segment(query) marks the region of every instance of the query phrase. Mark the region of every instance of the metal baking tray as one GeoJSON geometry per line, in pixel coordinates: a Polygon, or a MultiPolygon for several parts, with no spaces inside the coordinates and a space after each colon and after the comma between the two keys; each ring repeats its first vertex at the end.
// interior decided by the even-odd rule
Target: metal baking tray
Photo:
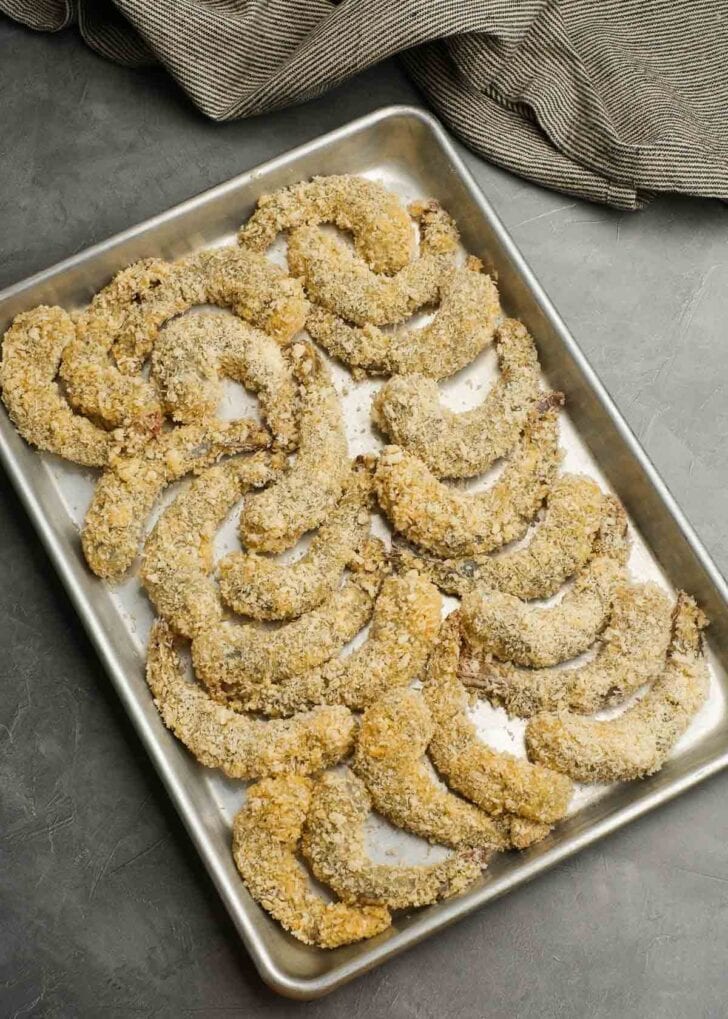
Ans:
{"type": "MultiPolygon", "coordinates": [[[[355,173],[378,178],[407,198],[433,195],[457,218],[465,247],[497,272],[504,309],[523,320],[536,338],[547,382],[567,395],[562,434],[567,469],[587,470],[618,495],[629,512],[636,537],[631,566],[635,576],[686,589],[698,598],[710,617],[709,650],[712,678],[711,696],[663,769],[650,779],[621,785],[581,788],[576,795],[572,813],[543,843],[524,853],[497,856],[479,884],[460,897],[396,918],[392,929],[371,941],[327,952],[299,944],[266,915],[249,896],[237,874],[230,853],[230,822],[244,796],[244,787],[199,766],[162,726],[143,677],[144,644],[152,615],[134,579],[112,589],[89,574],[80,551],[78,527],[93,487],[94,473],[32,451],[17,434],[4,412],[0,417],[0,452],[5,466],[137,730],[263,979],[278,992],[299,999],[319,997],[517,886],[728,765],[728,719],[726,711],[726,669],[728,665],[728,591],[724,581],[519,252],[437,121],[417,108],[389,106],[239,176],[0,293],[0,332],[18,312],[40,303],[81,306],[121,267],[144,256],[178,257],[201,247],[229,242],[261,193],[316,174],[355,173]]],[[[374,447],[380,439],[369,430],[368,396],[378,383],[357,385],[338,367],[335,375],[345,402],[352,452],[374,447]]],[[[382,824],[371,831],[372,852],[413,860],[434,859],[439,851],[382,824]]],[[[520,750],[523,730],[500,712],[482,705],[475,715],[481,734],[498,747],[520,750]]],[[[443,387],[452,407],[475,402],[492,366],[486,355],[443,387]]]]}

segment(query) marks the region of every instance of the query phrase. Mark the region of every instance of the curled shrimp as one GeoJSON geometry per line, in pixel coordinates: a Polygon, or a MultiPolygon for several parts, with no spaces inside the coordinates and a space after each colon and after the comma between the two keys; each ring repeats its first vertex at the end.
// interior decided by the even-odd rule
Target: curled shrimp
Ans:
{"type": "Polygon", "coordinates": [[[58,386],[56,380],[64,349],[75,339],[75,326],[70,316],[60,307],[39,306],[16,317],[3,338],[0,378],[3,400],[15,426],[26,441],[40,450],[50,452],[85,466],[105,466],[114,448],[114,438],[112,434],[86,418],[74,412],[58,386]]]}
{"type": "Polygon", "coordinates": [[[157,387],[165,410],[175,421],[187,423],[206,419],[214,415],[222,396],[221,376],[226,376],[239,382],[258,396],[264,421],[270,430],[277,448],[292,449],[296,445],[298,426],[298,393],[292,371],[279,345],[272,337],[229,313],[214,312],[174,319],[161,332],[152,354],[151,376],[157,387]]]}
{"type": "Polygon", "coordinates": [[[353,718],[346,708],[332,706],[322,707],[286,720],[261,721],[241,715],[214,702],[203,689],[185,678],[180,658],[175,648],[172,633],[166,623],[158,620],[151,634],[147,663],[147,681],[159,712],[165,724],[203,765],[220,769],[231,778],[248,779],[286,772],[311,773],[336,762],[346,755],[352,747],[355,727],[353,718]]]}
{"type": "Polygon", "coordinates": [[[435,781],[424,760],[424,754],[434,732],[431,716],[422,695],[411,689],[393,689],[384,694],[367,708],[361,721],[352,768],[364,782],[377,811],[393,823],[431,842],[457,849],[467,847],[502,850],[514,845],[521,849],[544,837],[549,831],[548,826],[505,815],[495,818],[469,802],[457,796],[435,781]]]}
{"type": "Polygon", "coordinates": [[[397,532],[420,547],[441,556],[459,556],[488,552],[522,536],[548,494],[561,458],[558,440],[557,414],[562,397],[553,394],[541,403],[529,419],[526,429],[507,459],[504,471],[495,483],[484,492],[468,493],[449,487],[435,478],[423,462],[398,447],[385,447],[380,457],[375,479],[375,488],[380,505],[397,532]]]}
{"type": "Polygon", "coordinates": [[[315,176],[311,181],[303,181],[261,196],[253,213],[238,233],[238,243],[252,251],[265,251],[279,233],[307,225],[331,223],[353,235],[356,251],[375,273],[395,273],[411,259],[413,248],[411,222],[404,207],[397,196],[377,182],[350,175],[315,176]]]}
{"type": "Polygon", "coordinates": [[[434,201],[414,203],[409,211],[420,226],[420,248],[418,257],[409,262],[393,276],[380,275],[374,272],[338,238],[330,236],[314,226],[305,226],[291,232],[288,245],[288,264],[292,275],[301,279],[311,300],[328,311],[353,324],[381,326],[400,322],[422,307],[436,303],[442,282],[452,268],[459,238],[457,230],[450,216],[434,201]]]}
{"type": "Polygon", "coordinates": [[[96,575],[109,580],[119,579],[131,565],[137,553],[146,517],[166,486],[193,471],[199,471],[227,454],[258,449],[267,445],[270,439],[269,433],[253,421],[241,419],[235,422],[210,421],[182,426],[160,434],[149,442],[138,452],[120,451],[112,457],[98,482],[84,522],[81,540],[87,563],[96,575]]]}
{"type": "Polygon", "coordinates": [[[361,327],[352,325],[321,307],[313,306],[307,320],[307,328],[312,338],[334,356],[349,366],[357,378],[367,373],[390,374],[418,373],[428,379],[439,379],[452,375],[469,363],[492,341],[496,325],[501,313],[497,288],[491,277],[483,273],[478,259],[469,259],[464,267],[451,267],[443,277],[438,290],[439,304],[432,321],[420,328],[385,332],[370,323],[361,327]]]}
{"type": "Polygon", "coordinates": [[[634,705],[615,718],[608,720],[596,720],[564,712],[537,715],[529,723],[525,733],[528,756],[581,782],[605,782],[633,780],[653,773],[660,769],[678,739],[687,729],[692,719],[706,699],[709,686],[709,672],[703,649],[702,630],[708,622],[692,598],[680,591],[673,617],[673,631],[665,667],[646,694],[634,705]]]}
{"type": "MultiPolygon", "coordinates": [[[[623,509],[615,499],[604,494],[593,480],[582,475],[565,474],[556,479],[547,496],[545,518],[535,526],[532,536],[525,546],[493,555],[481,555],[444,559],[407,547],[401,540],[393,543],[393,563],[397,569],[420,569],[446,593],[463,596],[477,587],[492,588],[525,600],[551,597],[601,549],[600,534],[609,529],[618,529],[626,535],[627,523],[623,509]]],[[[625,553],[630,545],[624,541],[625,553]]]]}
{"type": "Polygon", "coordinates": [[[347,480],[343,495],[327,519],[321,525],[304,555],[293,564],[284,564],[252,551],[229,553],[219,564],[220,589],[225,602],[238,613],[262,620],[285,620],[297,617],[321,604],[338,586],[343,571],[369,534],[371,523],[370,503],[373,481],[371,467],[366,459],[360,458],[347,480]]]}
{"type": "Polygon", "coordinates": [[[404,576],[386,578],[376,601],[370,629],[365,642],[345,657],[333,657],[320,667],[288,676],[276,682],[251,676],[246,682],[238,677],[233,696],[225,699],[237,709],[254,711],[273,716],[285,716],[319,703],[344,704],[355,710],[362,710],[389,690],[405,686],[420,675],[439,630],[441,599],[433,585],[414,571],[404,576]]]}
{"type": "MultiPolygon", "coordinates": [[[[435,476],[441,478],[467,478],[483,473],[515,445],[525,425],[529,412],[539,395],[540,368],[534,343],[524,326],[516,320],[508,319],[494,331],[500,376],[481,404],[469,411],[455,413],[440,404],[440,394],[435,379],[449,374],[420,366],[396,368],[403,373],[387,381],[375,396],[372,407],[372,419],[391,441],[421,459],[435,476]]],[[[479,352],[463,343],[466,337],[453,334],[452,339],[463,351],[455,363],[459,368],[479,352]]],[[[439,353],[433,363],[440,364],[439,353]]]]}
{"type": "Polygon", "coordinates": [[[449,785],[487,812],[497,816],[505,813],[514,814],[542,824],[551,824],[563,817],[567,810],[572,789],[571,782],[565,776],[507,753],[495,751],[479,740],[474,726],[467,716],[467,694],[458,677],[460,653],[460,624],[456,613],[448,617],[443,626],[439,640],[428,663],[423,693],[432,717],[434,729],[428,752],[437,769],[447,780],[449,785]]]}
{"type": "Polygon", "coordinates": [[[233,823],[233,859],[251,895],[299,941],[328,949],[373,937],[390,927],[391,917],[386,907],[326,901],[312,891],[307,873],[297,858],[304,824],[310,806],[312,781],[301,776],[290,774],[262,780],[249,788],[246,801],[233,823]]]}
{"type": "Polygon", "coordinates": [[[304,533],[317,527],[333,509],[341,496],[350,470],[350,461],[341,405],[328,368],[321,357],[309,345],[297,344],[293,349],[294,371],[301,384],[301,402],[298,451],[291,467],[274,485],[247,500],[240,518],[240,532],[243,543],[249,548],[261,551],[278,552],[293,546],[304,533]]]}
{"type": "Polygon", "coordinates": [[[580,714],[590,714],[621,702],[645,683],[653,680],[662,671],[669,642],[672,607],[670,599],[654,584],[623,583],[615,592],[607,626],[600,636],[597,653],[591,660],[575,668],[522,668],[516,665],[496,661],[492,656],[471,649],[461,657],[460,678],[466,686],[505,708],[511,715],[529,717],[541,712],[571,711],[580,714]]]}
{"type": "Polygon", "coordinates": [[[301,845],[302,851],[315,876],[330,887],[344,902],[382,905],[396,910],[426,905],[462,892],[478,878],[487,861],[485,855],[477,850],[460,850],[441,862],[427,865],[390,865],[373,863],[367,855],[364,842],[364,824],[372,806],[364,784],[350,771],[325,773],[315,782],[301,845]]]}

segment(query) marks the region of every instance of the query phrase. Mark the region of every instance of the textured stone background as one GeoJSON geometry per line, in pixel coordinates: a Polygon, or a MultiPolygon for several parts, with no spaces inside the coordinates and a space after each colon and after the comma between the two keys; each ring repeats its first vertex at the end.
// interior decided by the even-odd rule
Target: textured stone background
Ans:
{"type": "MultiPolygon", "coordinates": [[[[10,1017],[245,1016],[372,1017],[523,1017],[676,1019],[725,1015],[728,986],[725,931],[728,918],[728,775],[719,777],[331,997],[305,1006],[279,999],[262,986],[114,694],[8,483],[3,479],[0,524],[0,1015],[10,1017]]],[[[619,214],[531,186],[467,155],[468,163],[721,568],[728,566],[725,492],[728,487],[726,313],[728,294],[728,209],[716,202],[663,198],[640,214],[619,214]]],[[[98,59],[71,33],[39,37],[0,19],[0,286],[11,283],[315,135],[386,103],[419,101],[396,64],[388,63],[313,103],[252,121],[217,126],[202,119],[160,71],[130,72],[98,59]]]]}

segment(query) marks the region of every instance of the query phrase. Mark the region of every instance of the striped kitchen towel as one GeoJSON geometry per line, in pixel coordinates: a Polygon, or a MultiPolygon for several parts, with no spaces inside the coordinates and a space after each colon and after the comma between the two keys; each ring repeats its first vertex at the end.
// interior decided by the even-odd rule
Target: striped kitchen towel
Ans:
{"type": "Polygon", "coordinates": [[[480,155],[524,177],[555,189],[624,209],[640,208],[654,192],[669,191],[728,199],[728,0],[341,0],[55,0],[0,0],[0,10],[37,30],[57,31],[76,22],[85,41],[105,57],[134,66],[158,60],[171,73],[203,113],[216,120],[241,118],[309,99],[390,55],[401,53],[407,71],[450,129],[480,155]]]}

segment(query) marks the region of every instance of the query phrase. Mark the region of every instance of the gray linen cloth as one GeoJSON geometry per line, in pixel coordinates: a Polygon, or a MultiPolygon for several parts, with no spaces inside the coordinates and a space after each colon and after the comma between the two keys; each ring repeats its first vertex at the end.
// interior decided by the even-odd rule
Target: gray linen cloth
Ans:
{"type": "Polygon", "coordinates": [[[401,53],[406,69],[439,116],[460,139],[486,159],[545,186],[622,209],[640,208],[654,192],[669,191],[728,199],[728,0],[344,0],[338,4],[328,0],[0,0],[0,10],[36,30],[57,31],[75,23],[88,45],[106,57],[128,65],[161,62],[203,113],[217,121],[246,117],[309,99],[384,58],[401,53]]]}

